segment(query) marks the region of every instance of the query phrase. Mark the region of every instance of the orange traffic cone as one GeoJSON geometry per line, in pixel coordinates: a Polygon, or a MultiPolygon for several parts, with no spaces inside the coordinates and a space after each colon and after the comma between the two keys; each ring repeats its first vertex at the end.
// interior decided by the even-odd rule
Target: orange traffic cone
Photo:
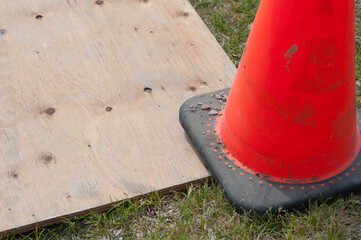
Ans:
{"type": "Polygon", "coordinates": [[[259,7],[238,71],[231,90],[223,90],[193,98],[184,103],[180,111],[180,121],[204,160],[211,173],[224,189],[227,197],[238,209],[253,210],[262,214],[269,209],[281,206],[286,208],[297,207],[319,196],[327,197],[337,194],[350,192],[361,186],[361,158],[359,153],[361,141],[359,128],[361,119],[356,119],[355,88],[355,41],[354,0],[306,0],[300,1],[278,0],[262,0],[259,7]],[[197,106],[198,102],[210,103],[212,108],[197,106]]]}

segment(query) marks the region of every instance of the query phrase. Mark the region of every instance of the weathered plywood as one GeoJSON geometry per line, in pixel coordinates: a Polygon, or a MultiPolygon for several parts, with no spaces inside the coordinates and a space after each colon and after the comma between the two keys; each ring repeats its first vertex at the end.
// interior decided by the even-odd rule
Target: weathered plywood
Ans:
{"type": "Polygon", "coordinates": [[[35,223],[48,224],[60,220],[62,216],[74,216],[90,209],[104,208],[113,202],[186,184],[207,177],[207,172],[187,141],[178,120],[178,110],[183,101],[195,95],[230,86],[236,69],[189,3],[185,0],[108,0],[102,1],[77,0],[0,0],[0,75],[0,232],[5,233],[15,229],[24,230],[33,227],[35,223]],[[143,91],[145,87],[152,88],[152,93],[143,91]]]}

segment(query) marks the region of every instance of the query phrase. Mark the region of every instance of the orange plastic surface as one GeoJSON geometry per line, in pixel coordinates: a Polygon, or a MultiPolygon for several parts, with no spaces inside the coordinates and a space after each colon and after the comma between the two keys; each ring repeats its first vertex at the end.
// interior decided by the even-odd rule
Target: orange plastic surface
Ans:
{"type": "Polygon", "coordinates": [[[360,135],[356,125],[355,84],[355,41],[354,0],[262,0],[247,43],[247,44],[220,123],[221,138],[229,152],[242,164],[253,171],[277,179],[303,182],[321,180],[335,175],[350,165],[360,149],[360,135]]]}

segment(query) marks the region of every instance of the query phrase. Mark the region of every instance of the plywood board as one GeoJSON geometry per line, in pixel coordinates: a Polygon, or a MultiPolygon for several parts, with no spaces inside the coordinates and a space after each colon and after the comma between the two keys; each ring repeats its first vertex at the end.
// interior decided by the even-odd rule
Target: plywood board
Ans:
{"type": "Polygon", "coordinates": [[[30,229],[38,223],[43,225],[60,221],[62,216],[75,216],[91,209],[102,209],[117,201],[149,193],[183,186],[188,183],[206,178],[208,174],[187,140],[178,120],[179,107],[186,99],[199,94],[230,86],[236,69],[187,0],[99,0],[95,2],[90,0],[0,0],[0,232],[7,233],[16,229],[22,231],[30,229]]]}

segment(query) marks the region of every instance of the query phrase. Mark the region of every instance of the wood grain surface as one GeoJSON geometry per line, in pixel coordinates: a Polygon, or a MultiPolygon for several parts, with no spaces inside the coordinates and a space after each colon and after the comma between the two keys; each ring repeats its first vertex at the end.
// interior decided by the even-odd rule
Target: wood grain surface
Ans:
{"type": "Polygon", "coordinates": [[[236,70],[234,66],[187,0],[0,0],[0,230],[1,234],[29,230],[37,225],[46,225],[61,221],[63,216],[72,217],[93,209],[105,209],[112,203],[129,198],[138,197],[153,191],[162,191],[181,188],[187,184],[209,177],[208,173],[188,142],[178,120],[179,107],[187,99],[196,95],[230,86],[236,70]]]}

